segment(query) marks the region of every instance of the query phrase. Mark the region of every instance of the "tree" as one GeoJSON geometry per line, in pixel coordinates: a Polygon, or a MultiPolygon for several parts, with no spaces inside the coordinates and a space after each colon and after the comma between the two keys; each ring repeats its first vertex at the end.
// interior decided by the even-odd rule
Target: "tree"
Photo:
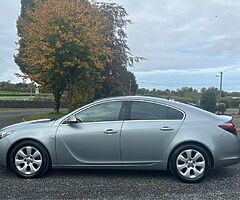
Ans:
{"type": "Polygon", "coordinates": [[[112,53],[112,58],[106,67],[102,74],[103,80],[102,89],[95,94],[96,98],[106,97],[113,96],[127,95],[131,93],[132,95],[136,93],[137,87],[136,79],[133,73],[129,72],[127,69],[128,66],[132,66],[136,62],[140,61],[145,59],[141,57],[133,57],[130,52],[130,50],[127,44],[127,37],[126,28],[130,22],[127,18],[128,14],[124,8],[124,7],[114,3],[98,3],[99,6],[103,15],[108,19],[110,23],[108,35],[107,40],[107,45],[112,53]],[[129,92],[129,87],[131,87],[131,91],[129,92]]]}
{"type": "Polygon", "coordinates": [[[33,8],[26,11],[27,7],[22,7],[22,13],[18,20],[18,34],[20,38],[19,46],[19,52],[15,59],[15,61],[19,66],[24,75],[42,86],[51,88],[54,96],[55,104],[55,109],[58,113],[60,105],[60,99],[65,89],[68,89],[69,109],[72,110],[77,107],[81,101],[87,101],[93,97],[96,90],[100,88],[101,77],[100,75],[111,58],[111,52],[107,45],[107,35],[110,29],[108,19],[102,15],[102,13],[97,5],[86,0],[42,0],[38,1],[31,1],[33,8]]]}
{"type": "Polygon", "coordinates": [[[150,93],[149,89],[144,88],[140,88],[137,90],[137,94],[142,96],[146,96],[150,94],[150,93]]]}
{"type": "MultiPolygon", "coordinates": [[[[18,54],[19,55],[15,56],[15,61],[18,66],[23,73],[23,74],[27,74],[28,72],[27,68],[28,68],[25,64],[21,62],[21,58],[24,57],[24,48],[28,45],[27,40],[26,40],[21,36],[25,34],[26,34],[25,29],[25,27],[21,21],[25,21],[25,23],[30,23],[31,21],[30,17],[29,16],[29,12],[34,10],[35,4],[34,0],[21,0],[21,12],[18,20],[17,21],[17,29],[19,38],[20,38],[18,42],[18,54]]],[[[26,77],[22,76],[25,78],[28,78],[26,77]]]]}
{"type": "Polygon", "coordinates": [[[215,88],[211,88],[207,89],[205,87],[202,91],[202,93],[200,103],[200,107],[203,108],[203,109],[208,111],[214,113],[217,111],[217,94],[218,90],[215,88]]]}
{"type": "Polygon", "coordinates": [[[226,112],[227,108],[226,104],[224,103],[218,103],[217,108],[219,113],[224,114],[226,112]]]}
{"type": "Polygon", "coordinates": [[[32,86],[31,82],[30,84],[24,83],[15,83],[17,84],[12,83],[9,81],[5,82],[7,81],[2,81],[4,82],[0,82],[0,90],[3,91],[8,91],[23,92],[27,93],[30,92],[32,86]]]}
{"type": "Polygon", "coordinates": [[[127,74],[127,79],[129,80],[128,85],[129,83],[128,87],[129,85],[129,94],[127,95],[135,95],[137,93],[138,87],[138,86],[135,75],[133,74],[135,73],[129,72],[127,74]]]}

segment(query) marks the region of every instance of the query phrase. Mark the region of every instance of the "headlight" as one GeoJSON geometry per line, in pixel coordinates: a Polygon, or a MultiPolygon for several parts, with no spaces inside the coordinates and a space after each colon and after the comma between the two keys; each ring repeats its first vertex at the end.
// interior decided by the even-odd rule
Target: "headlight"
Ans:
{"type": "Polygon", "coordinates": [[[0,139],[1,139],[9,135],[15,131],[13,130],[10,131],[6,130],[2,130],[4,131],[0,131],[0,139]]]}

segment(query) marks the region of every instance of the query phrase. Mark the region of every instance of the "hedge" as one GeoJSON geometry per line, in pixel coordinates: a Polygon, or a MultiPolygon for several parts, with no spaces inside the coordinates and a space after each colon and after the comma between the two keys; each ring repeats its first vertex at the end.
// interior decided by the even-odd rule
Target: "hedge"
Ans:
{"type": "MultiPolygon", "coordinates": [[[[0,103],[0,108],[53,108],[54,106],[54,102],[52,101],[34,101],[14,100],[8,101],[10,100],[1,100],[0,103]]],[[[62,108],[65,108],[67,104],[63,103],[61,105],[62,108]]]]}
{"type": "Polygon", "coordinates": [[[13,97],[23,97],[21,96],[26,97],[48,97],[52,98],[54,97],[50,94],[43,94],[35,95],[35,93],[30,94],[32,93],[1,93],[0,91],[0,96],[3,97],[1,96],[6,97],[10,97],[8,96],[13,97]]]}
{"type": "Polygon", "coordinates": [[[239,108],[240,102],[240,98],[225,97],[224,97],[218,102],[221,103],[225,103],[228,109],[229,108],[239,108]]]}

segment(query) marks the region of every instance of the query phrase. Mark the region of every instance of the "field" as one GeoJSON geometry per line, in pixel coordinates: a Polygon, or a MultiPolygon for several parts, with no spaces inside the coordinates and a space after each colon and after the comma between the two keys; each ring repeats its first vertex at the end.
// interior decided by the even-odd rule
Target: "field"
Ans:
{"type": "Polygon", "coordinates": [[[5,96],[3,95],[12,96],[17,96],[15,95],[19,96],[23,95],[22,96],[26,95],[24,96],[28,96],[31,94],[29,93],[20,92],[10,91],[0,91],[0,96],[5,96]]]}
{"type": "Polygon", "coordinates": [[[48,93],[44,93],[37,95],[34,93],[15,92],[13,91],[0,91],[0,102],[1,100],[4,101],[17,101],[15,100],[19,101],[23,101],[22,100],[26,101],[30,101],[36,99],[53,99],[53,95],[48,93]]]}

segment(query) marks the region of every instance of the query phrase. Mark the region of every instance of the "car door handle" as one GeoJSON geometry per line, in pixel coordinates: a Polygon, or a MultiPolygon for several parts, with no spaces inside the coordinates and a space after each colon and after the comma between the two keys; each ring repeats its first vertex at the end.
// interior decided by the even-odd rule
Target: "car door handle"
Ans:
{"type": "Polygon", "coordinates": [[[109,134],[109,135],[113,134],[117,134],[119,132],[112,130],[114,129],[109,129],[105,131],[104,130],[104,134],[109,134]]]}
{"type": "Polygon", "coordinates": [[[166,131],[170,131],[174,130],[174,129],[167,126],[163,127],[159,130],[166,131]]]}

